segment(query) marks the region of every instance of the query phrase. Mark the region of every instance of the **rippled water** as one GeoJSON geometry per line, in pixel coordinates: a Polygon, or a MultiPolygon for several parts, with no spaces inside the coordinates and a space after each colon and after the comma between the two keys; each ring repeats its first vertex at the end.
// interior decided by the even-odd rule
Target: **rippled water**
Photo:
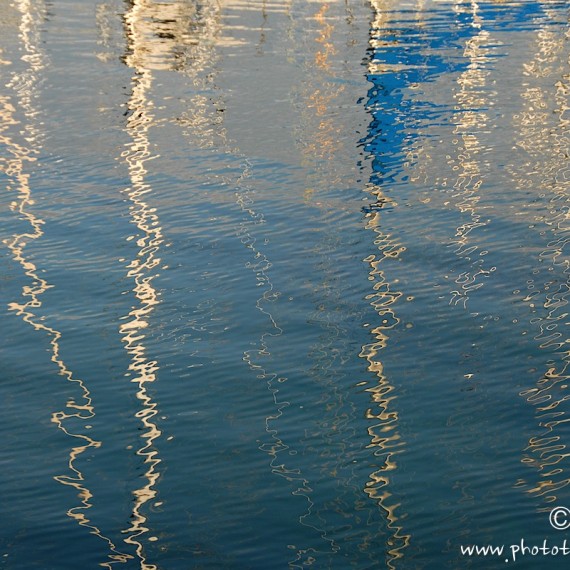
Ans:
{"type": "Polygon", "coordinates": [[[147,570],[316,568],[320,569],[567,568],[569,556],[531,553],[509,560],[511,544],[562,546],[570,531],[553,530],[548,515],[554,506],[570,507],[569,392],[570,91],[569,8],[566,1],[226,0],[126,1],[0,0],[0,59],[1,425],[0,567],[12,570],[72,570],[104,567],[147,570]],[[505,555],[466,556],[464,545],[505,545],[505,555]]]}

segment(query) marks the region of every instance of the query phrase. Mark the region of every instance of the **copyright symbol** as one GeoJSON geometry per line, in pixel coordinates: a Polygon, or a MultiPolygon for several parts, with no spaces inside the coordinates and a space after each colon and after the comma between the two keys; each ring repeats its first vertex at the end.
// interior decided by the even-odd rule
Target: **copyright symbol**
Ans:
{"type": "Polygon", "coordinates": [[[550,513],[549,517],[549,521],[552,527],[557,530],[565,530],[570,528],[570,509],[566,507],[560,506],[556,506],[550,513]]]}

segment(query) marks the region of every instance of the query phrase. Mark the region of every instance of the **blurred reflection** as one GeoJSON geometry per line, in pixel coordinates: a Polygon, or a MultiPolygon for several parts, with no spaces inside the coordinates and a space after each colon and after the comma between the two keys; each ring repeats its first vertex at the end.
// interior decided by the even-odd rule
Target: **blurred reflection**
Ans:
{"type": "MultiPolygon", "coordinates": [[[[345,88],[340,84],[332,81],[331,57],[335,55],[335,48],[332,42],[335,27],[329,17],[330,4],[325,1],[313,17],[317,25],[315,42],[319,44],[319,49],[315,52],[310,66],[318,75],[308,80],[301,108],[301,113],[310,124],[303,123],[302,131],[303,139],[308,139],[304,151],[304,156],[312,162],[318,162],[325,160],[332,163],[336,152],[340,146],[340,127],[332,112],[331,104],[345,88]]],[[[329,183],[334,184],[339,181],[333,180],[329,183]]]]}
{"type": "MultiPolygon", "coordinates": [[[[302,155],[302,163],[308,173],[303,197],[306,203],[316,209],[315,227],[324,226],[319,232],[323,237],[310,248],[319,263],[311,272],[322,276],[322,281],[314,285],[313,295],[316,307],[307,324],[318,326],[322,331],[317,342],[310,347],[309,357],[313,363],[307,372],[314,386],[321,389],[321,398],[315,402],[319,409],[305,430],[303,457],[318,456],[315,472],[310,478],[311,489],[307,489],[308,509],[299,522],[317,531],[320,538],[311,547],[298,550],[290,566],[298,569],[313,564],[324,567],[338,553],[344,552],[346,566],[350,565],[349,552],[344,549],[345,538],[334,532],[339,528],[358,529],[359,507],[355,503],[361,492],[354,483],[353,463],[351,459],[350,437],[353,433],[349,425],[356,412],[346,400],[342,384],[344,377],[343,364],[348,360],[351,349],[348,332],[341,322],[348,315],[353,315],[356,309],[344,301],[343,280],[338,277],[338,255],[342,253],[342,239],[334,224],[326,223],[347,207],[343,199],[334,200],[332,188],[343,190],[354,184],[354,156],[348,152],[354,148],[341,138],[347,132],[346,124],[337,109],[344,107],[342,97],[346,90],[345,70],[339,68],[339,58],[335,45],[355,42],[350,9],[347,2],[343,11],[329,2],[313,2],[310,15],[298,20],[292,19],[292,34],[299,25],[299,33],[307,45],[299,45],[299,51],[305,59],[304,81],[294,92],[294,101],[300,117],[296,132],[296,139],[302,155]],[[323,481],[337,480],[338,489],[333,500],[323,493],[323,481]]],[[[373,556],[367,532],[359,541],[358,547],[373,556]]]]}
{"type": "MultiPolygon", "coordinates": [[[[452,243],[456,255],[471,264],[472,269],[460,273],[455,280],[457,288],[452,291],[450,303],[455,305],[460,304],[466,308],[468,299],[474,291],[483,287],[485,279],[495,271],[496,267],[486,268],[484,257],[488,252],[471,243],[474,230],[487,225],[488,221],[483,218],[482,212],[484,207],[479,205],[481,198],[481,187],[490,168],[488,161],[483,159],[485,149],[479,140],[478,133],[485,130],[489,122],[489,114],[483,110],[490,107],[490,94],[486,84],[489,74],[490,47],[494,44],[490,34],[484,29],[477,2],[470,1],[471,26],[479,31],[466,42],[463,56],[468,62],[467,68],[457,80],[458,89],[455,94],[456,105],[454,139],[457,149],[454,157],[448,157],[448,164],[459,174],[453,186],[455,206],[462,214],[466,214],[470,218],[457,227],[452,243]]],[[[463,1],[454,5],[455,11],[466,10],[466,5],[463,1]]]]}
{"type": "Polygon", "coordinates": [[[124,0],[108,0],[107,2],[101,3],[96,5],[95,11],[96,26],[98,34],[98,38],[97,43],[99,48],[95,55],[103,62],[109,62],[123,58],[125,51],[125,39],[122,19],[116,16],[124,9],[124,0]]]}
{"type": "Polygon", "coordinates": [[[225,132],[222,126],[223,122],[224,103],[220,99],[213,81],[216,74],[216,45],[223,43],[221,5],[217,0],[208,0],[201,2],[189,0],[162,3],[149,1],[141,2],[137,18],[133,20],[129,36],[132,37],[129,65],[156,71],[167,70],[177,71],[190,78],[193,88],[181,114],[174,120],[199,148],[211,148],[218,144],[225,144],[225,132]]]}
{"type": "Polygon", "coordinates": [[[129,8],[125,18],[125,30],[128,42],[128,50],[125,61],[130,67],[155,71],[166,70],[185,71],[189,69],[203,69],[210,57],[212,46],[220,32],[220,4],[216,1],[197,2],[190,0],[162,1],[146,0],[130,0],[126,2],[129,8]]]}
{"type": "Polygon", "coordinates": [[[570,484],[568,465],[570,454],[564,435],[569,420],[566,401],[570,400],[568,392],[570,377],[570,353],[567,335],[567,307],[570,296],[570,262],[564,250],[570,240],[570,230],[568,198],[570,194],[570,168],[568,164],[568,152],[570,140],[570,108],[568,101],[570,90],[567,27],[554,7],[544,1],[543,8],[547,18],[536,35],[536,54],[524,66],[525,88],[522,94],[522,110],[513,117],[518,134],[516,142],[523,155],[521,162],[524,168],[519,171],[512,168],[511,172],[520,190],[533,192],[531,228],[542,228],[541,234],[547,241],[545,249],[538,254],[540,264],[527,281],[523,299],[531,313],[530,322],[535,331],[534,339],[540,349],[548,354],[547,368],[533,387],[523,390],[520,395],[536,408],[536,419],[540,428],[530,440],[521,460],[538,471],[539,479],[533,483],[521,480],[516,484],[536,499],[540,510],[549,511],[560,497],[560,490],[570,484]],[[555,27],[551,22],[560,22],[555,27]]]}
{"type": "Polygon", "coordinates": [[[124,562],[130,557],[117,551],[114,544],[91,522],[88,514],[93,496],[77,463],[80,456],[89,450],[99,448],[102,443],[67,426],[83,423],[85,430],[90,428],[85,422],[96,416],[89,389],[83,380],[75,376],[65,363],[60,353],[61,332],[48,325],[39,313],[42,306],[41,296],[52,286],[41,276],[41,272],[26,251],[29,245],[44,235],[42,228],[45,222],[34,211],[35,202],[30,181],[29,165],[36,161],[36,155],[40,154],[43,135],[35,102],[39,94],[38,89],[46,63],[46,57],[41,47],[40,25],[45,17],[45,6],[26,0],[17,0],[15,4],[20,13],[19,32],[22,55],[21,59],[26,65],[21,72],[14,73],[8,87],[15,92],[15,104],[6,96],[0,97],[0,142],[9,153],[0,160],[0,169],[8,178],[8,189],[16,195],[10,207],[20,221],[26,224],[26,229],[5,242],[15,261],[19,263],[30,282],[22,288],[22,300],[9,303],[8,307],[36,330],[46,334],[50,338],[51,361],[56,365],[59,375],[78,388],[78,399],[72,398],[66,403],[66,410],[53,413],[52,420],[63,433],[77,441],[69,453],[68,466],[71,473],[54,477],[57,481],[76,490],[81,505],[67,510],[67,515],[95,535],[106,542],[111,553],[107,556],[111,561],[101,562],[101,566],[109,568],[116,562],[124,562]],[[17,113],[23,115],[24,122],[20,122],[16,117],[17,113]]]}
{"type": "Polygon", "coordinates": [[[346,118],[338,111],[347,104],[343,97],[347,90],[347,83],[341,80],[346,72],[341,66],[343,53],[337,54],[336,44],[343,42],[350,47],[355,42],[350,5],[345,3],[343,18],[339,17],[339,10],[328,1],[315,2],[315,11],[309,18],[303,19],[301,31],[304,39],[310,31],[313,43],[306,47],[306,72],[302,85],[293,92],[295,106],[301,118],[296,130],[296,138],[302,154],[302,165],[313,173],[308,178],[304,196],[306,203],[321,208],[324,216],[326,207],[333,207],[335,211],[346,208],[344,197],[334,200],[334,190],[352,187],[354,179],[354,157],[347,154],[352,147],[346,144],[346,118]]]}

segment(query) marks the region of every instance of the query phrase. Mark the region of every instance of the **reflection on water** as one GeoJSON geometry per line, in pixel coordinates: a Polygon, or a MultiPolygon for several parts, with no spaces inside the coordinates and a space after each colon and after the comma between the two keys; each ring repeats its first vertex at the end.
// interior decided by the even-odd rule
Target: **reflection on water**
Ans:
{"type": "MultiPolygon", "coordinates": [[[[519,332],[521,311],[502,301],[502,291],[518,282],[528,261],[522,245],[510,259],[506,258],[504,227],[515,230],[517,241],[525,230],[517,224],[528,222],[530,229],[547,226],[541,235],[554,234],[534,263],[544,264],[540,270],[528,271],[523,286],[513,292],[531,311],[529,327],[535,330],[536,347],[525,345],[534,354],[536,349],[551,352],[547,371],[536,387],[521,392],[535,406],[542,433],[532,436],[523,461],[538,468],[542,478],[537,486],[520,477],[515,488],[524,488],[547,505],[561,500],[560,492],[569,483],[563,467],[568,455],[561,430],[565,424],[568,351],[562,326],[567,289],[567,265],[564,257],[567,185],[565,179],[567,152],[566,124],[553,121],[567,111],[566,85],[567,59],[567,23],[561,15],[559,3],[509,4],[509,12],[487,2],[449,2],[449,11],[434,12],[430,3],[421,2],[411,11],[395,9],[393,2],[378,3],[376,25],[386,32],[372,37],[372,60],[369,70],[374,85],[367,105],[376,121],[370,125],[377,140],[365,139],[366,148],[372,151],[374,173],[368,186],[378,198],[364,209],[370,221],[377,223],[382,237],[376,243],[395,247],[394,257],[407,264],[408,276],[393,266],[390,272],[403,275],[411,298],[443,288],[439,279],[452,280],[450,310],[460,307],[471,311],[461,319],[465,328],[457,343],[466,346],[461,357],[466,392],[493,390],[486,371],[499,366],[489,359],[497,352],[492,342],[481,339],[479,331],[495,328],[504,340],[507,354],[524,349],[525,344],[508,336],[519,332]],[[509,68],[502,65],[514,40],[505,33],[514,22],[527,22],[529,14],[535,14],[543,27],[534,32],[540,52],[526,62],[523,51],[515,58],[521,66],[523,110],[514,114],[515,123],[524,125],[515,142],[534,158],[510,161],[510,138],[502,131],[505,147],[497,129],[518,104],[505,104],[518,80],[501,76],[509,68]],[[511,197],[508,192],[512,182],[503,177],[503,169],[513,175],[518,192],[511,197]],[[445,43],[462,50],[462,59],[452,58],[445,43]],[[425,256],[423,271],[414,263],[421,248],[425,256]],[[515,325],[509,334],[504,325],[489,325],[504,320],[515,325]],[[389,229],[404,231],[401,243],[389,229]],[[488,360],[480,363],[482,349],[488,351],[488,360]],[[539,274],[545,277],[544,291],[538,284],[539,274]],[[414,53],[396,46],[414,45],[414,53]],[[454,260],[438,242],[453,251],[454,260]],[[449,29],[442,33],[445,20],[449,29]]],[[[469,443],[461,447],[443,433],[437,443],[437,456],[447,462],[442,474],[458,497],[457,505],[452,500],[441,503],[455,527],[446,534],[448,540],[478,533],[478,522],[462,515],[462,504],[474,504],[482,483],[467,474],[469,443]]],[[[484,407],[478,403],[457,400],[449,393],[446,406],[447,426],[460,425],[464,434],[484,432],[484,407]]],[[[408,557],[417,554],[423,531],[408,518],[408,557]]],[[[444,308],[431,308],[435,312],[431,329],[444,336],[455,324],[451,317],[444,325],[444,308]]],[[[442,373],[450,376],[456,348],[450,345],[442,349],[442,373]]],[[[430,341],[418,328],[410,329],[418,348],[430,341]]],[[[423,367],[437,365],[439,349],[434,348],[433,356],[425,353],[423,367]]],[[[399,339],[398,318],[392,311],[387,322],[399,339]]],[[[406,469],[407,453],[400,456],[398,470],[406,469]]],[[[379,337],[382,350],[391,349],[387,338],[379,337]]],[[[385,264],[378,287],[382,290],[388,268],[385,264]]],[[[516,447],[509,449],[501,461],[506,462],[516,447]]],[[[500,447],[495,440],[485,453],[500,447]]],[[[453,384],[439,384],[442,393],[453,384]]],[[[373,263],[380,263],[375,255],[366,259],[373,263]]],[[[491,396],[498,408],[501,397],[491,396]]],[[[409,405],[399,397],[399,407],[409,405]]],[[[481,440],[492,442],[487,433],[481,440]]],[[[537,373],[527,367],[525,374],[537,373]]]]}
{"type": "Polygon", "coordinates": [[[560,491],[570,483],[566,466],[570,455],[563,436],[568,419],[564,404],[570,397],[564,393],[568,387],[570,355],[564,329],[564,322],[568,314],[564,309],[568,303],[570,263],[563,251],[568,242],[568,211],[569,174],[568,159],[569,137],[568,76],[569,70],[566,49],[568,33],[564,26],[552,27],[551,22],[556,21],[557,13],[544,3],[545,19],[535,35],[536,54],[523,66],[524,89],[521,94],[522,108],[514,117],[517,134],[516,145],[524,154],[521,170],[510,169],[519,190],[526,190],[532,180],[534,199],[540,201],[540,209],[525,213],[525,221],[533,228],[541,228],[540,235],[545,237],[545,249],[539,253],[538,261],[541,265],[526,282],[526,291],[516,289],[515,294],[524,296],[522,300],[529,308],[531,315],[530,321],[538,348],[550,354],[545,372],[540,375],[536,385],[521,392],[521,396],[536,409],[536,419],[540,428],[529,440],[523,456],[524,463],[538,470],[539,479],[533,484],[521,478],[516,484],[537,499],[541,511],[548,511],[550,506],[560,500],[560,491]]]}
{"type": "Polygon", "coordinates": [[[3,475],[17,519],[0,528],[0,555],[8,570],[75,569],[78,564],[146,570],[305,568],[489,568],[489,559],[463,558],[459,545],[542,541],[550,505],[569,503],[567,426],[570,377],[567,325],[570,290],[568,254],[569,45],[567,4],[555,1],[440,0],[244,1],[59,0],[49,8],[32,0],[15,1],[0,26],[0,69],[6,80],[0,89],[0,166],[6,212],[0,211],[7,272],[1,278],[10,335],[0,355],[8,355],[8,405],[2,437],[10,442],[3,475]],[[27,363],[25,330],[45,342],[27,363]],[[32,454],[34,477],[14,486],[9,478],[27,469],[32,454]],[[37,375],[55,376],[48,389],[37,375]],[[38,431],[17,433],[27,421],[38,431]],[[57,505],[70,489],[75,496],[57,505]]]}
{"type": "Polygon", "coordinates": [[[151,0],[132,0],[126,3],[131,5],[125,18],[126,32],[128,39],[129,52],[126,58],[128,64],[136,69],[183,71],[192,67],[203,68],[210,55],[210,47],[215,41],[220,29],[219,14],[220,10],[218,2],[192,2],[188,1],[158,2],[151,0]]]}
{"type": "MultiPolygon", "coordinates": [[[[339,113],[347,90],[346,85],[334,79],[338,72],[337,49],[334,40],[342,37],[347,46],[355,42],[351,6],[346,4],[343,10],[329,2],[315,2],[302,18],[292,18],[290,34],[303,36],[308,44],[302,62],[307,78],[293,88],[293,103],[301,118],[295,128],[296,143],[307,171],[302,196],[305,205],[314,211],[310,226],[322,224],[326,227],[307,253],[306,262],[320,277],[312,282],[311,304],[315,307],[308,316],[307,325],[316,328],[319,336],[307,347],[310,366],[307,379],[318,392],[315,412],[307,423],[301,451],[303,456],[314,455],[316,460],[312,470],[306,469],[305,494],[309,503],[306,513],[299,518],[300,522],[316,531],[319,538],[297,552],[296,558],[290,562],[290,567],[301,568],[310,565],[327,567],[342,552],[346,552],[345,538],[334,532],[339,524],[352,529],[358,528],[358,518],[366,507],[354,497],[362,491],[355,482],[354,464],[348,459],[355,457],[348,440],[355,435],[351,425],[357,413],[342,386],[347,379],[345,365],[351,354],[345,319],[356,309],[345,297],[346,291],[339,275],[338,253],[343,248],[343,238],[334,224],[327,224],[339,211],[347,209],[346,196],[354,182],[354,159],[342,138],[347,135],[346,124],[339,113]],[[333,499],[323,494],[323,486],[327,480],[335,481],[338,488],[333,499]]],[[[353,537],[361,550],[366,551],[371,541],[369,531],[353,537]]]]}
{"type": "MultiPolygon", "coordinates": [[[[148,357],[145,342],[145,333],[155,307],[159,302],[159,293],[152,283],[159,274],[157,270],[160,264],[159,249],[164,240],[156,208],[150,205],[148,195],[152,193],[152,186],[147,182],[148,170],[147,163],[157,156],[152,154],[149,133],[153,124],[152,103],[149,97],[152,84],[152,69],[162,69],[170,59],[172,43],[165,40],[177,39],[176,34],[169,34],[168,20],[156,19],[156,5],[152,2],[138,2],[134,0],[124,19],[129,52],[124,62],[136,71],[132,79],[132,90],[127,106],[129,113],[127,118],[126,129],[131,139],[121,156],[128,165],[130,185],[124,192],[130,202],[129,211],[136,233],[128,236],[127,241],[135,240],[138,250],[127,266],[127,276],[133,283],[133,292],[138,304],[125,317],[119,328],[125,348],[131,359],[127,375],[137,387],[136,397],[140,402],[140,408],[136,414],[143,426],[141,447],[135,453],[144,460],[144,484],[134,491],[134,501],[129,528],[122,531],[128,535],[124,541],[135,546],[141,570],[156,570],[159,566],[147,562],[143,541],[155,541],[158,537],[146,535],[149,531],[145,508],[157,495],[156,485],[160,476],[159,466],[161,462],[157,447],[162,432],[158,427],[155,418],[158,412],[157,403],[152,399],[148,385],[158,380],[159,362],[148,357]]],[[[166,12],[181,7],[178,3],[165,5],[166,12]]]]}
{"type": "MultiPolygon", "coordinates": [[[[483,287],[485,280],[497,269],[494,267],[486,268],[484,256],[489,252],[471,243],[474,231],[487,225],[488,221],[484,219],[484,208],[481,204],[481,187],[485,181],[489,168],[486,149],[482,147],[478,134],[488,128],[489,115],[486,109],[492,108],[492,96],[486,84],[490,71],[488,67],[492,57],[492,48],[496,46],[496,41],[485,28],[485,22],[479,11],[477,2],[471,2],[472,19],[471,24],[476,32],[465,44],[464,57],[468,63],[467,68],[459,77],[457,81],[455,125],[453,133],[456,137],[453,141],[457,148],[456,153],[448,158],[453,171],[458,171],[457,179],[452,188],[451,198],[462,215],[469,218],[458,226],[452,243],[454,253],[470,265],[472,269],[460,272],[455,279],[456,288],[451,291],[450,303],[467,308],[467,301],[474,291],[483,287]]],[[[464,4],[455,4],[456,10],[464,4]]]]}
{"type": "MultiPolygon", "coordinates": [[[[368,433],[371,438],[370,444],[379,467],[370,474],[364,492],[385,511],[389,536],[385,539],[386,549],[386,564],[388,568],[396,568],[397,561],[404,556],[403,552],[410,540],[410,535],[405,532],[400,519],[405,516],[404,508],[391,487],[391,478],[398,465],[397,456],[404,451],[405,443],[398,428],[399,416],[396,406],[396,389],[385,373],[380,356],[389,339],[390,332],[400,321],[393,306],[403,294],[389,280],[383,268],[386,262],[395,262],[406,249],[396,237],[386,232],[382,225],[382,208],[391,205],[390,199],[385,196],[382,183],[376,183],[379,177],[390,176],[389,167],[382,165],[383,154],[387,154],[381,137],[385,126],[389,124],[390,110],[383,108],[376,93],[390,89],[384,82],[383,72],[390,72],[377,64],[372,56],[368,78],[372,85],[367,105],[372,118],[367,136],[364,142],[375,162],[374,173],[366,189],[370,197],[370,204],[366,208],[366,229],[373,233],[376,252],[363,259],[369,266],[369,280],[373,283],[372,292],[366,295],[366,299],[371,305],[379,320],[368,324],[373,341],[363,345],[359,356],[367,361],[367,370],[376,377],[373,381],[362,382],[365,391],[370,394],[373,405],[366,411],[366,419],[375,422],[368,427],[368,433]]],[[[382,43],[392,23],[382,0],[375,0],[371,3],[374,10],[374,19],[371,26],[370,44],[373,50],[382,43]]]]}
{"type": "Polygon", "coordinates": [[[52,413],[52,421],[61,431],[74,440],[75,445],[69,451],[68,467],[70,473],[54,476],[55,480],[76,490],[80,505],[69,509],[67,515],[107,543],[111,562],[102,562],[101,566],[109,568],[115,562],[126,562],[128,556],[116,550],[115,546],[90,519],[89,511],[92,507],[93,495],[88,487],[80,466],[82,455],[101,446],[101,442],[87,435],[86,431],[92,426],[87,423],[96,416],[90,392],[84,381],[76,376],[63,359],[61,352],[62,333],[48,324],[42,313],[42,296],[51,286],[26,251],[32,243],[41,239],[44,234],[42,227],[46,222],[34,212],[36,203],[30,180],[29,164],[34,163],[42,147],[43,136],[37,101],[41,94],[39,88],[48,60],[41,46],[40,24],[44,21],[46,10],[43,4],[37,6],[26,0],[15,3],[20,14],[19,37],[23,54],[20,59],[26,64],[22,71],[14,73],[7,87],[14,91],[14,103],[7,97],[2,97],[0,112],[1,127],[0,142],[10,154],[2,161],[1,169],[7,178],[7,189],[15,195],[10,208],[21,222],[25,222],[28,228],[4,241],[14,259],[22,268],[28,279],[22,289],[22,299],[8,303],[8,308],[37,331],[48,335],[50,347],[50,360],[58,368],[58,374],[76,387],[76,395],[67,401],[65,410],[52,413]],[[20,142],[10,136],[10,131],[14,131],[20,142]],[[23,117],[20,121],[16,115],[23,117]]]}

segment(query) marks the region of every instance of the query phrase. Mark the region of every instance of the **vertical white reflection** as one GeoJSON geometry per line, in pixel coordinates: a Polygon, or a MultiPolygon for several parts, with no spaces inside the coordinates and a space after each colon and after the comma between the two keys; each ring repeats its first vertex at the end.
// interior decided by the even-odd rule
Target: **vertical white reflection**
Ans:
{"type": "Polygon", "coordinates": [[[5,242],[14,259],[22,268],[29,281],[22,289],[22,299],[9,303],[8,307],[36,330],[49,336],[51,361],[58,368],[58,373],[77,388],[79,397],[68,400],[65,411],[53,412],[52,421],[63,433],[77,441],[69,452],[68,465],[70,473],[53,477],[59,482],[76,490],[80,505],[67,510],[67,515],[95,535],[106,542],[110,552],[108,560],[99,565],[109,568],[116,562],[124,562],[130,557],[117,551],[114,544],[90,520],[88,512],[93,505],[91,500],[93,496],[78,465],[79,457],[89,450],[99,448],[102,443],[87,435],[69,427],[70,421],[75,425],[83,423],[83,430],[90,428],[84,423],[96,416],[90,392],[84,381],[76,376],[63,360],[60,345],[62,333],[45,322],[44,318],[38,314],[43,304],[41,296],[51,287],[27,252],[27,247],[45,234],[42,227],[45,223],[34,211],[35,200],[30,180],[29,166],[41,152],[43,135],[37,118],[40,111],[37,106],[40,85],[47,58],[41,47],[40,24],[45,21],[46,10],[43,3],[35,3],[28,0],[16,0],[15,5],[20,14],[19,31],[22,55],[20,59],[26,65],[21,72],[14,73],[8,87],[16,93],[14,103],[7,97],[0,97],[0,143],[8,150],[8,155],[0,159],[0,168],[8,177],[8,190],[16,193],[10,209],[28,226],[27,230],[15,234],[5,242]],[[23,122],[17,119],[18,113],[23,117],[23,122]],[[11,126],[16,134],[9,135],[11,126]]]}
{"type": "Polygon", "coordinates": [[[159,409],[150,394],[148,385],[156,381],[159,368],[158,363],[147,356],[145,329],[149,326],[150,317],[159,300],[159,295],[153,284],[160,261],[158,254],[163,238],[156,209],[149,205],[144,197],[153,190],[146,180],[148,174],[147,163],[158,156],[151,154],[149,134],[154,118],[152,111],[153,105],[149,97],[152,84],[152,71],[145,66],[147,53],[152,49],[152,38],[147,37],[148,26],[153,25],[148,13],[155,3],[135,0],[123,18],[129,51],[125,63],[136,71],[132,79],[132,91],[128,104],[127,133],[131,139],[121,156],[128,166],[130,185],[124,192],[130,204],[129,208],[131,220],[137,231],[127,241],[135,240],[138,249],[134,257],[127,266],[127,276],[133,284],[133,291],[137,303],[125,317],[119,328],[125,348],[131,359],[128,375],[137,387],[136,397],[141,405],[135,416],[142,422],[143,430],[140,436],[143,441],[136,453],[143,461],[145,471],[142,486],[135,490],[130,526],[122,532],[128,535],[124,541],[134,546],[142,570],[157,570],[157,566],[147,562],[143,539],[156,541],[156,537],[144,536],[150,531],[143,507],[157,495],[156,485],[160,475],[159,466],[161,462],[156,445],[161,433],[154,419],[159,409]]]}

